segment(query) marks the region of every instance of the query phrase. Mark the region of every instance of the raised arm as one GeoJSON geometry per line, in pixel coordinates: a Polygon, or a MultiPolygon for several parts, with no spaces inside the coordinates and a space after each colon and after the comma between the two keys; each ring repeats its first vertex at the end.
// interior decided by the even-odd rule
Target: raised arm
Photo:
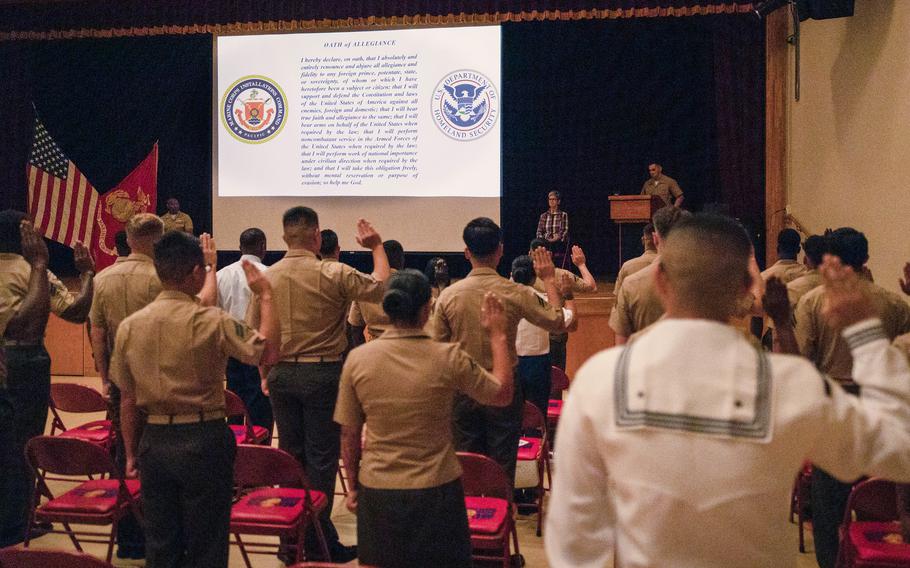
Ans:
{"type": "Polygon", "coordinates": [[[6,338],[22,340],[36,340],[42,338],[46,327],[50,311],[49,284],[47,269],[48,261],[48,249],[42,237],[35,232],[31,223],[25,220],[20,224],[21,244],[23,256],[30,266],[31,270],[27,291],[17,311],[8,322],[5,334],[6,338]]]}
{"type": "Polygon", "coordinates": [[[93,281],[95,264],[87,248],[81,243],[77,242],[74,247],[74,259],[75,265],[80,274],[81,287],[79,293],[72,304],[59,314],[62,319],[74,323],[83,323],[87,320],[91,307],[94,288],[93,281]]]}
{"type": "Polygon", "coordinates": [[[242,266],[250,289],[256,295],[258,302],[259,325],[258,332],[265,338],[265,345],[259,363],[262,392],[268,396],[268,388],[266,379],[271,368],[278,360],[280,351],[281,334],[279,317],[274,308],[272,294],[272,289],[269,281],[256,266],[248,261],[244,260],[242,266]]]}
{"type": "Polygon", "coordinates": [[[778,277],[771,277],[766,285],[765,294],[762,302],[766,313],[774,321],[773,343],[773,351],[780,353],[799,355],[799,349],[795,334],[786,285],[778,277]]]}
{"type": "Polygon", "coordinates": [[[373,261],[373,271],[372,275],[375,280],[383,282],[389,279],[391,271],[387,256],[382,245],[382,240],[379,234],[368,221],[359,218],[357,226],[357,232],[356,239],[359,245],[363,247],[371,250],[373,261]]]}
{"type": "Polygon", "coordinates": [[[571,251],[571,256],[573,264],[577,267],[581,275],[582,279],[589,289],[588,291],[593,292],[597,290],[597,285],[596,281],[586,265],[586,257],[584,252],[581,247],[577,245],[573,245],[571,251]]]}
{"type": "Polygon", "coordinates": [[[206,275],[203,287],[200,291],[197,296],[203,306],[215,306],[218,302],[218,291],[216,270],[217,260],[217,251],[214,240],[209,233],[203,233],[200,237],[200,245],[203,252],[206,275]]]}

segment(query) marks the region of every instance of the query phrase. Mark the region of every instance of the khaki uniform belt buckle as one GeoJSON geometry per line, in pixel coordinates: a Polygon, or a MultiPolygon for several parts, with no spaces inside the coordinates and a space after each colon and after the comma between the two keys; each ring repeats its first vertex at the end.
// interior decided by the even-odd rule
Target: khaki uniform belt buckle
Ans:
{"type": "Polygon", "coordinates": [[[149,415],[147,419],[148,423],[154,425],[175,425],[199,423],[224,418],[226,413],[222,410],[215,410],[211,411],[201,411],[192,413],[180,414],[171,414],[149,415]]]}

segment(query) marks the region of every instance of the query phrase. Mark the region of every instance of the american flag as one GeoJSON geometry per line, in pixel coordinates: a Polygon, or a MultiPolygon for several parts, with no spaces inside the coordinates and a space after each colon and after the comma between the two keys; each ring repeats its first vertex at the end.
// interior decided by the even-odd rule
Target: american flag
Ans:
{"type": "Polygon", "coordinates": [[[50,136],[40,119],[36,117],[34,141],[30,153],[27,167],[29,212],[36,228],[48,238],[71,247],[77,242],[91,246],[99,195],[96,190],[66,156],[50,136]]]}

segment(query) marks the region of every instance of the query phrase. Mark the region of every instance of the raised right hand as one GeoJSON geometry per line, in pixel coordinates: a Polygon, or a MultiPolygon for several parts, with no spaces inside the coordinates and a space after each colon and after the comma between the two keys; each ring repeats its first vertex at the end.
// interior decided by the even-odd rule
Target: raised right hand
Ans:
{"type": "Polygon", "coordinates": [[[531,255],[536,275],[542,280],[544,281],[555,277],[555,265],[553,264],[551,252],[543,247],[539,247],[531,252],[531,255]]]}
{"type": "Polygon", "coordinates": [[[871,299],[867,292],[865,283],[860,276],[851,268],[842,264],[841,260],[833,255],[826,254],[820,270],[825,288],[825,296],[822,308],[822,315],[833,328],[841,329],[869,318],[878,317],[871,299]]]}
{"type": "Polygon", "coordinates": [[[786,285],[777,277],[772,277],[767,281],[764,296],[762,300],[762,305],[766,313],[776,325],[786,325],[790,323],[790,304],[786,285]]]}
{"type": "Polygon", "coordinates": [[[49,255],[47,246],[42,236],[37,234],[31,222],[27,220],[22,220],[20,224],[21,246],[23,258],[32,266],[39,265],[47,266],[49,259],[49,255]]]}
{"type": "Polygon", "coordinates": [[[491,337],[500,334],[505,335],[507,322],[505,316],[505,310],[503,304],[493,292],[486,292],[483,301],[481,309],[481,326],[486,329],[491,337]]]}
{"type": "Polygon", "coordinates": [[[356,240],[359,245],[365,248],[372,250],[382,245],[382,240],[379,234],[371,224],[370,222],[364,219],[358,219],[356,240]]]}
{"type": "Polygon", "coordinates": [[[252,292],[260,296],[271,291],[271,286],[269,281],[257,267],[247,260],[243,260],[242,265],[245,275],[247,283],[252,292]]]}

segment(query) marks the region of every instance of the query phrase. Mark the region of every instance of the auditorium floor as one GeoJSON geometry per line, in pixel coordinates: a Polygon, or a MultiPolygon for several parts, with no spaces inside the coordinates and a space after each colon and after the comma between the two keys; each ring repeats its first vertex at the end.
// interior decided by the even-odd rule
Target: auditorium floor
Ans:
{"type": "MultiPolygon", "coordinates": [[[[547,568],[543,547],[543,539],[536,536],[535,532],[536,524],[534,516],[519,516],[518,525],[520,547],[528,568],[547,568]]],[[[343,507],[340,497],[336,497],[336,504],[333,518],[343,543],[353,545],[356,541],[356,518],[343,507]]],[[[72,544],[64,534],[49,534],[33,541],[33,547],[72,550],[72,544]]],[[[795,564],[796,568],[817,568],[812,551],[811,530],[807,530],[807,544],[808,554],[799,554],[795,564]]],[[[251,558],[254,568],[280,568],[284,565],[274,556],[266,555],[256,555],[251,558]]],[[[96,388],[100,388],[100,379],[93,377],[55,377],[53,381],[68,382],[76,382],[96,388]]],[[[72,415],[61,413],[65,424],[75,424],[102,418],[101,416],[85,415],[72,415]]],[[[230,568],[242,568],[244,564],[237,547],[230,547],[230,568]]],[[[87,544],[83,546],[88,553],[104,558],[106,547],[100,544],[87,544]]],[[[795,552],[797,548],[797,532],[794,524],[791,534],[792,548],[795,552]]],[[[141,566],[137,561],[118,562],[115,557],[115,566],[141,566]]],[[[55,488],[54,484],[64,487],[66,483],[52,482],[52,492],[55,488]]],[[[346,566],[357,566],[356,561],[346,566]]]]}

